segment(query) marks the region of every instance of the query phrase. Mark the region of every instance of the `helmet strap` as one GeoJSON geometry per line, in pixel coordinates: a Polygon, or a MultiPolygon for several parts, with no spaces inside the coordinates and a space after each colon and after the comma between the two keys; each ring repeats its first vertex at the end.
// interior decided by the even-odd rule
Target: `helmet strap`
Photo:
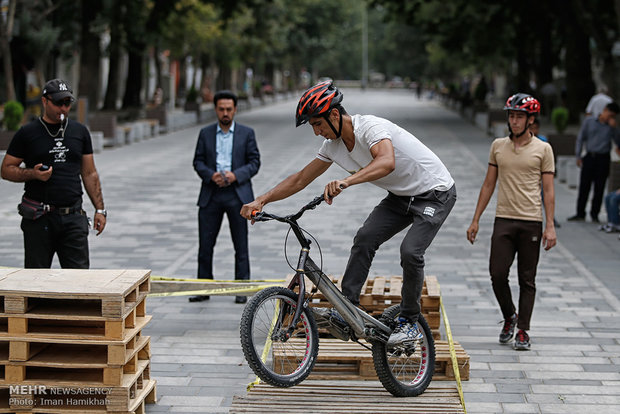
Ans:
{"type": "Polygon", "coordinates": [[[524,135],[528,131],[532,124],[527,124],[528,121],[529,123],[530,114],[527,114],[526,125],[526,126],[522,132],[518,134],[515,134],[510,125],[510,122],[507,122],[507,124],[509,132],[509,136],[511,139],[515,138],[519,138],[524,135]]]}
{"type": "MultiPolygon", "coordinates": [[[[329,118],[329,114],[332,112],[330,110],[325,116],[325,118],[328,124],[336,136],[336,138],[340,138],[342,133],[342,126],[343,122],[342,115],[339,110],[339,130],[337,131],[331,122],[329,118]]],[[[335,109],[334,107],[332,110],[335,109]]]]}

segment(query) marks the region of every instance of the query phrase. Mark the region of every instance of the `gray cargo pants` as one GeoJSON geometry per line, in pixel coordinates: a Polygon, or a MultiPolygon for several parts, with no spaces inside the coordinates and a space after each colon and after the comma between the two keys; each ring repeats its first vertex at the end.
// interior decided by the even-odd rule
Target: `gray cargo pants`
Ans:
{"type": "Polygon", "coordinates": [[[403,275],[401,315],[415,323],[421,310],[420,301],[424,278],[424,254],[456,202],[456,189],[454,184],[448,191],[433,190],[412,197],[395,195],[390,192],[373,210],[356,234],[342,282],[342,293],[354,303],[358,305],[362,286],[367,278],[371,264],[376,252],[381,245],[402,230],[411,225],[400,246],[401,264],[403,275]]]}

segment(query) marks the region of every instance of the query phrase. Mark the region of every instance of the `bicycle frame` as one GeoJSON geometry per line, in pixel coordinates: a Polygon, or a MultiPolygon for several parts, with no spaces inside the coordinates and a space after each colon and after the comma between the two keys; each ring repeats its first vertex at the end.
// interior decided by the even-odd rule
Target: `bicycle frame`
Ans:
{"type": "Polygon", "coordinates": [[[306,210],[314,208],[323,201],[323,196],[319,196],[305,206],[296,214],[284,217],[277,216],[263,212],[256,214],[255,219],[261,221],[272,219],[289,224],[301,246],[295,275],[288,287],[292,290],[299,285],[299,291],[297,307],[291,326],[289,336],[297,323],[302,311],[307,305],[305,297],[306,291],[304,275],[308,278],[334,307],[347,322],[350,326],[357,339],[368,338],[386,343],[391,333],[391,329],[376,319],[359,309],[351,303],[313,261],[309,255],[311,241],[305,237],[297,221],[306,210]]]}

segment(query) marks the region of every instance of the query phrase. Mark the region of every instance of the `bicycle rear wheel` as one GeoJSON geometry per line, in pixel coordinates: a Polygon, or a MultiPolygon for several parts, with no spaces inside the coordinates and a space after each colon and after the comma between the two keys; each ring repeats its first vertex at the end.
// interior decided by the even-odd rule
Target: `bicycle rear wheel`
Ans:
{"type": "Polygon", "coordinates": [[[282,287],[271,287],[263,290],[254,295],[247,304],[242,315],[240,326],[240,333],[242,349],[249,366],[260,379],[272,385],[280,387],[288,387],[296,385],[303,381],[310,373],[315,363],[318,352],[318,333],[315,320],[309,308],[302,310],[300,317],[289,338],[287,334],[297,307],[297,294],[290,290],[282,287]]]}
{"type": "MultiPolygon", "coordinates": [[[[397,397],[409,397],[419,395],[425,391],[431,381],[434,372],[435,358],[435,351],[434,342],[431,331],[424,317],[420,315],[417,323],[423,336],[416,346],[414,351],[408,354],[388,349],[385,343],[374,341],[372,347],[373,361],[377,375],[386,390],[397,397]]],[[[380,319],[381,322],[394,329],[396,325],[395,318],[400,314],[400,305],[395,305],[385,310],[380,319]]]]}

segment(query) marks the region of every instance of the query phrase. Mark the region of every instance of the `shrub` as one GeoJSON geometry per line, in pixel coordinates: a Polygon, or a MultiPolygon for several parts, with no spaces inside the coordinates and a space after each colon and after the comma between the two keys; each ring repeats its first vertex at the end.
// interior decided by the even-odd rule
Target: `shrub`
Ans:
{"type": "Polygon", "coordinates": [[[567,127],[569,118],[569,112],[567,108],[563,107],[557,107],[552,110],[551,116],[551,120],[556,129],[559,134],[563,133],[567,127]]]}
{"type": "Polygon", "coordinates": [[[192,85],[187,94],[186,99],[187,102],[196,102],[198,97],[198,93],[195,87],[193,86],[192,85]]]}
{"type": "Polygon", "coordinates": [[[21,124],[24,112],[24,108],[20,102],[14,101],[7,101],[4,107],[4,117],[3,122],[6,128],[10,131],[14,131],[18,130],[21,124]]]}

